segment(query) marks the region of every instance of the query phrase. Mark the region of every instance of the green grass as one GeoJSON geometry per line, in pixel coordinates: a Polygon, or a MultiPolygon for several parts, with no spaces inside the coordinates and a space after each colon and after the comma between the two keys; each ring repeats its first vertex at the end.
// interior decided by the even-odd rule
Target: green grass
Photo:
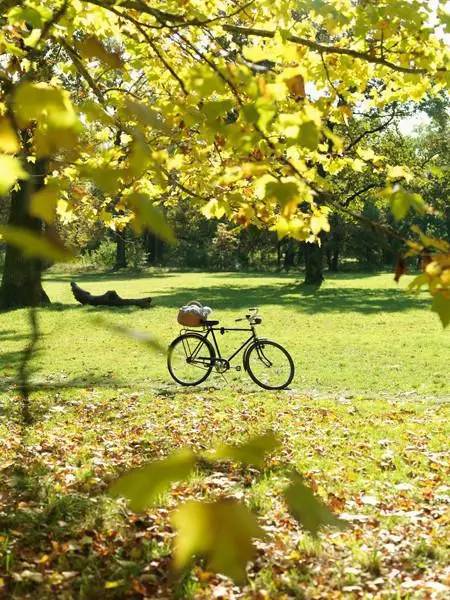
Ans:
{"type": "Polygon", "coordinates": [[[411,297],[396,289],[391,275],[342,275],[330,279],[315,295],[301,289],[293,276],[148,272],[138,275],[82,275],[76,281],[96,294],[114,288],[123,296],[155,296],[153,309],[96,309],[74,305],[67,276],[49,273],[45,286],[55,305],[39,311],[43,337],[33,376],[36,389],[31,398],[34,423],[24,429],[20,422],[20,402],[12,379],[27,336],[26,312],[21,310],[1,314],[0,445],[0,597],[13,598],[192,598],[233,597],[253,598],[446,598],[445,576],[448,553],[447,482],[449,332],[443,332],[425,296],[411,297]],[[96,317],[154,334],[166,346],[177,333],[176,308],[195,297],[213,306],[215,316],[230,324],[250,306],[259,305],[264,319],[260,333],[287,345],[298,367],[292,390],[274,393],[261,391],[241,372],[227,376],[228,384],[219,374],[197,389],[182,389],[170,381],[163,357],[95,323],[96,317]],[[249,584],[233,591],[231,582],[206,571],[200,562],[177,581],[170,573],[170,559],[173,540],[169,520],[170,508],[186,498],[210,498],[238,494],[256,514],[269,534],[249,570],[249,584]],[[220,441],[237,442],[268,429],[278,432],[283,446],[269,460],[267,473],[226,464],[215,472],[198,473],[187,482],[177,484],[158,508],[138,516],[104,494],[109,481],[124,469],[167,454],[183,445],[201,451],[220,441]],[[316,542],[291,521],[278,493],[282,486],[275,468],[286,463],[299,469],[317,494],[351,523],[347,532],[324,532],[316,542]]]}
{"type": "MultiPolygon", "coordinates": [[[[345,274],[329,278],[319,291],[313,293],[300,287],[295,276],[242,274],[154,273],[137,275],[83,275],[76,279],[94,294],[114,288],[122,295],[137,297],[150,295],[154,297],[154,307],[147,310],[82,307],[76,304],[71,294],[68,276],[55,274],[46,277],[45,288],[56,305],[40,310],[41,329],[44,335],[43,351],[35,363],[42,381],[64,383],[68,386],[124,387],[143,388],[171,385],[163,357],[153,355],[135,343],[95,323],[95,318],[101,316],[107,323],[124,325],[153,334],[166,346],[177,334],[176,314],[178,307],[195,297],[214,308],[213,316],[233,326],[233,319],[244,314],[248,306],[259,306],[264,320],[260,330],[261,334],[285,344],[293,356],[298,370],[292,387],[297,390],[342,393],[388,394],[393,395],[413,392],[423,396],[444,396],[450,394],[450,385],[447,377],[449,332],[443,332],[436,316],[429,309],[429,298],[412,296],[398,289],[391,275],[345,274]]],[[[26,313],[20,310],[0,315],[2,354],[0,358],[1,374],[12,376],[27,333],[26,313]]],[[[226,350],[238,343],[240,334],[229,334],[220,340],[226,350]]],[[[226,378],[231,382],[247,386],[246,376],[232,371],[226,378]]],[[[222,386],[223,378],[217,374],[210,382],[222,386]]]]}

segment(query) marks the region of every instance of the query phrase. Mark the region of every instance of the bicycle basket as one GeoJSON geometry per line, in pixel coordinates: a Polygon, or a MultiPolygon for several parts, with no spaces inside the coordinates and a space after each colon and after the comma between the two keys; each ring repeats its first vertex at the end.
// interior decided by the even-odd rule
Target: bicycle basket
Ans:
{"type": "Polygon", "coordinates": [[[196,312],[187,310],[179,309],[177,320],[180,325],[187,327],[201,327],[203,324],[203,319],[201,315],[196,312]]]}

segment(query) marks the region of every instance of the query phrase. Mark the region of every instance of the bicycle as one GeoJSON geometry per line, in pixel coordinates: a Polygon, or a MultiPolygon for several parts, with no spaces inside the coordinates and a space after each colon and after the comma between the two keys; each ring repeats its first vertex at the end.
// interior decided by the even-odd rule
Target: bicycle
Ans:
{"type": "Polygon", "coordinates": [[[270,390],[277,390],[286,388],[291,382],[294,376],[295,370],[292,358],[286,349],[278,343],[265,338],[258,337],[254,328],[262,322],[262,318],[257,316],[258,308],[251,308],[246,316],[235,320],[235,322],[247,320],[250,327],[243,328],[237,327],[218,327],[219,320],[206,320],[202,321],[203,333],[187,328],[181,330],[181,334],[170,344],[168,352],[167,363],[169,373],[176,382],[184,386],[194,386],[206,381],[213,369],[222,374],[232,368],[241,371],[241,366],[231,367],[231,361],[243,350],[243,367],[253,381],[262,388],[270,390]],[[222,357],[215,331],[222,335],[230,331],[242,331],[251,332],[249,338],[234,352],[227,358],[222,357]]]}

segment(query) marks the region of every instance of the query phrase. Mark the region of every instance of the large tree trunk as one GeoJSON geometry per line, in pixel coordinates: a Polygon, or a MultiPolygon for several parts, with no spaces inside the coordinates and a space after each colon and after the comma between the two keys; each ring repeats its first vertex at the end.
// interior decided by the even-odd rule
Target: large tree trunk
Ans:
{"type": "Polygon", "coordinates": [[[319,286],[323,281],[323,252],[322,247],[314,243],[305,243],[303,245],[304,250],[305,272],[305,276],[304,285],[312,285],[319,286]]]}
{"type": "MultiPolygon", "coordinates": [[[[22,250],[11,245],[7,245],[2,281],[0,291],[0,309],[6,310],[16,308],[33,306],[50,303],[50,301],[42,286],[41,278],[43,267],[42,261],[25,256],[22,250]]],[[[40,219],[30,216],[29,211],[30,200],[32,193],[42,187],[45,178],[47,161],[43,159],[37,161],[33,166],[30,162],[23,166],[30,172],[30,178],[19,182],[19,189],[11,193],[11,204],[8,225],[23,228],[34,233],[42,234],[43,228],[43,223],[40,219]]]]}

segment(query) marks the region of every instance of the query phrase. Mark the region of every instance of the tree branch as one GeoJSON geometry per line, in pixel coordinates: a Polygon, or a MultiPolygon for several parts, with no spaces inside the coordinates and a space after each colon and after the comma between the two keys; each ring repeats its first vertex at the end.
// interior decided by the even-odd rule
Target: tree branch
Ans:
{"type": "Polygon", "coordinates": [[[370,183],[363,188],[352,194],[340,203],[344,207],[348,207],[351,202],[356,198],[366,192],[372,189],[379,187],[379,185],[375,183],[370,183]]]}
{"type": "MultiPolygon", "coordinates": [[[[291,34],[287,34],[286,39],[290,42],[304,46],[320,53],[336,54],[345,55],[371,63],[378,64],[399,72],[417,74],[426,74],[428,70],[412,67],[405,67],[391,62],[383,58],[371,55],[371,54],[354,50],[350,48],[344,48],[337,46],[327,46],[306,38],[291,34]]],[[[226,31],[243,35],[267,38],[274,38],[276,32],[274,31],[225,24],[221,27],[226,31]]],[[[444,67],[437,70],[443,71],[448,70],[444,67]]]]}
{"type": "Polygon", "coordinates": [[[394,112],[385,122],[374,128],[369,130],[366,130],[359,135],[345,148],[345,152],[348,152],[352,148],[358,144],[363,138],[367,136],[378,132],[382,130],[388,126],[393,120],[397,116],[394,112]]]}

